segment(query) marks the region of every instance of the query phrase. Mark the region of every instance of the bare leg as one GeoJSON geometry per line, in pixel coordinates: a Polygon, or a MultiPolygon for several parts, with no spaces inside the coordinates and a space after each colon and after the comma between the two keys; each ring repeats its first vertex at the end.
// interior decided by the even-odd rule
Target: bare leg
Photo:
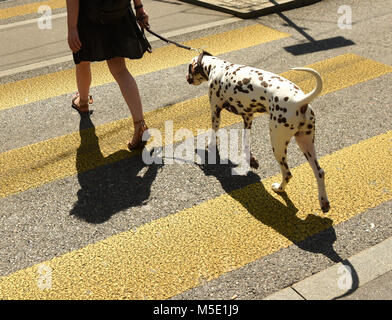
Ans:
{"type": "Polygon", "coordinates": [[[130,142],[131,145],[135,145],[141,138],[140,134],[143,124],[142,120],[144,119],[141,100],[138,88],[136,82],[126,67],[124,58],[114,58],[106,61],[110,71],[120,88],[122,94],[127,104],[132,116],[134,124],[134,134],[132,139],[130,142]]]}
{"type": "MultiPolygon", "coordinates": [[[[76,106],[77,105],[83,105],[87,104],[88,100],[90,87],[92,78],[91,77],[91,73],[90,62],[84,61],[76,65],[76,78],[79,95],[79,99],[78,97],[75,101],[76,106]]],[[[81,108],[81,112],[82,111],[86,108],[81,108]]]]}
{"type": "Polygon", "coordinates": [[[132,76],[129,72],[126,67],[124,58],[114,58],[106,61],[110,71],[120,88],[122,94],[127,104],[132,116],[134,123],[139,122],[144,119],[141,100],[136,82],[132,76]]]}

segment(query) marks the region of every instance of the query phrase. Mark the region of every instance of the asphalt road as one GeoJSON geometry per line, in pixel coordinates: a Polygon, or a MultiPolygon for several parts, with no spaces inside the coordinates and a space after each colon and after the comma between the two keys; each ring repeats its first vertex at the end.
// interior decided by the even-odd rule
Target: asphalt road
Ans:
{"type": "MultiPolygon", "coordinates": [[[[38,28],[36,19],[41,16],[37,12],[38,5],[31,7],[24,7],[15,13],[25,13],[21,15],[4,14],[4,18],[0,22],[2,27],[13,24],[12,32],[7,32],[9,28],[3,30],[0,28],[2,35],[2,40],[9,44],[0,48],[0,55],[2,58],[0,64],[0,71],[3,70],[66,56],[70,53],[66,39],[67,34],[66,17],[66,10],[64,6],[64,1],[52,0],[47,3],[50,5],[53,16],[51,29],[42,29],[38,28]]],[[[222,19],[231,18],[226,14],[212,11],[190,5],[176,1],[162,1],[147,0],[143,1],[145,9],[152,18],[151,24],[151,28],[158,33],[167,33],[173,31],[218,21],[222,19]]],[[[2,4],[1,7],[15,6],[17,4],[26,6],[41,3],[38,1],[24,0],[22,1],[12,1],[2,4]]]]}
{"type": "MultiPolygon", "coordinates": [[[[24,290],[15,290],[26,285],[25,290],[35,292],[22,280],[37,272],[31,266],[50,261],[60,270],[57,277],[69,285],[79,273],[84,275],[83,267],[76,264],[77,257],[93,257],[86,270],[128,243],[116,239],[128,236],[128,232],[142,233],[135,241],[134,252],[120,252],[119,257],[149,258],[143,257],[143,233],[166,230],[168,240],[171,233],[179,235],[187,220],[180,220],[188,208],[204,221],[211,222],[209,216],[222,213],[222,225],[228,223],[225,209],[213,205],[216,199],[278,174],[279,168],[272,154],[268,133],[267,117],[256,117],[252,131],[252,151],[260,163],[259,169],[246,177],[232,177],[228,165],[208,168],[192,164],[145,165],[139,156],[123,155],[126,139],[120,132],[129,121],[129,114],[115,82],[103,80],[91,89],[95,99],[91,121],[80,121],[79,115],[69,107],[72,90],[65,89],[46,98],[33,99],[37,94],[30,86],[46,79],[66,85],[71,78],[65,72],[74,67],[70,61],[0,78],[1,91],[26,97],[27,103],[15,104],[9,95],[1,94],[0,124],[0,159],[14,159],[1,164],[1,171],[18,191],[6,192],[11,186],[1,185],[6,194],[0,197],[0,291],[0,297],[23,297],[24,290]],[[21,171],[34,172],[50,165],[54,168],[47,170],[37,185],[33,183],[36,176],[22,183],[17,180],[21,171]],[[84,131],[89,145],[82,159],[72,155],[79,149],[79,128],[91,127],[93,123],[96,129],[84,131]],[[92,169],[85,171],[92,159],[106,158],[114,156],[114,163],[96,161],[92,169]],[[71,158],[70,172],[61,177],[61,162],[71,158]],[[40,159],[28,159],[36,148],[40,150],[40,159]],[[60,172],[60,178],[51,178],[52,171],[60,172]],[[105,242],[109,249],[100,251],[105,242]],[[22,81],[27,85],[15,86],[22,81]]],[[[240,20],[172,37],[181,42],[206,37],[206,41],[216,35],[226,43],[244,43],[253,39],[255,35],[239,33],[258,24],[287,35],[247,45],[233,51],[225,48],[219,56],[231,62],[254,66],[276,73],[283,73],[293,67],[309,65],[347,54],[360,56],[383,65],[384,74],[359,81],[360,75],[376,70],[347,65],[349,73],[358,70],[358,80],[344,86],[351,74],[334,79],[334,74],[345,67],[343,60],[325,68],[337,88],[317,98],[312,104],[317,116],[316,144],[318,156],[322,158],[392,130],[391,89],[392,41],[392,1],[345,1],[352,9],[352,29],[340,29],[338,25],[340,1],[325,0],[314,5],[252,20],[240,20]],[[293,51],[286,48],[302,44],[293,51]]],[[[348,181],[336,179],[327,172],[327,188],[342,205],[337,209],[331,200],[331,213],[324,217],[318,207],[313,181],[306,180],[301,194],[301,184],[287,192],[287,196],[298,209],[299,220],[319,215],[324,222],[330,217],[332,227],[315,234],[298,221],[305,230],[296,238],[273,223],[251,220],[252,212],[239,214],[241,219],[250,220],[249,230],[255,226],[266,229],[265,243],[269,254],[253,253],[247,261],[233,249],[227,261],[205,261],[207,248],[197,243],[183,243],[184,251],[190,246],[198,252],[200,260],[187,260],[186,251],[171,257],[166,272],[144,280],[150,290],[138,296],[140,288],[126,287],[136,270],[124,274],[124,282],[113,280],[111,298],[135,297],[193,299],[260,299],[309,276],[392,236],[392,184],[381,176],[367,177],[370,184],[382,189],[380,199],[364,196],[358,200],[354,191],[362,188],[354,178],[348,181]],[[192,265],[192,272],[199,272],[199,279],[195,283],[186,277],[165,283],[184,270],[183,261],[192,265]],[[283,245],[272,249],[274,241],[282,238],[283,245]],[[270,235],[268,225],[277,231],[270,235]],[[302,207],[302,198],[310,200],[302,207]]],[[[159,61],[171,61],[170,68],[161,67],[144,73],[130,63],[130,70],[135,73],[145,111],[151,114],[151,123],[155,118],[163,120],[162,111],[207,94],[207,85],[191,88],[185,80],[187,66],[180,50],[173,57],[160,54],[166,44],[157,41],[152,43],[159,61]]],[[[23,66],[27,61],[40,62],[66,54],[64,18],[59,18],[54,26],[52,43],[59,43],[52,52],[46,44],[47,38],[36,35],[38,44],[30,61],[19,37],[37,32],[34,23],[1,31],[0,35],[11,45],[1,48],[1,71],[23,66]]],[[[167,14],[180,10],[189,18],[182,20],[172,19],[155,8],[156,1],[146,1],[146,7],[150,6],[151,21],[156,21],[157,30],[166,32],[231,18],[226,15],[172,1],[163,1],[167,14]]],[[[180,123],[186,120],[185,114],[199,115],[199,100],[183,104],[191,110],[173,111],[171,119],[180,123]]],[[[292,142],[288,149],[290,167],[297,167],[307,161],[292,142]]],[[[103,296],[93,273],[86,286],[83,293],[92,298],[103,296]]],[[[216,229],[224,236],[217,245],[216,256],[225,253],[234,234],[224,234],[217,223],[216,229]]],[[[355,163],[357,156],[348,152],[336,173],[346,166],[360,169],[363,164],[355,163]]],[[[1,20],[4,25],[34,18],[34,13],[1,20]]],[[[69,297],[69,287],[58,286],[53,289],[58,297],[69,297]]],[[[0,11],[14,5],[21,5],[32,1],[11,1],[0,4],[0,11]]],[[[105,280],[109,283],[117,267],[114,261],[105,280]]],[[[201,224],[199,237],[209,237],[206,226],[201,224]]],[[[391,152],[379,162],[391,164],[391,152]]],[[[232,128],[241,128],[240,120],[228,124],[232,128]]],[[[377,169],[379,164],[373,161],[363,166],[377,169]]],[[[273,194],[269,184],[263,183],[266,193],[273,194]]],[[[230,196],[246,209],[246,205],[238,197],[230,196]]],[[[97,66],[96,79],[103,70],[104,66],[97,66]]],[[[237,250],[246,253],[251,246],[237,250]]],[[[282,199],[278,202],[291,209],[282,199]]],[[[61,7],[53,13],[65,12],[61,7]]],[[[44,84],[41,91],[47,93],[44,84]]]]}

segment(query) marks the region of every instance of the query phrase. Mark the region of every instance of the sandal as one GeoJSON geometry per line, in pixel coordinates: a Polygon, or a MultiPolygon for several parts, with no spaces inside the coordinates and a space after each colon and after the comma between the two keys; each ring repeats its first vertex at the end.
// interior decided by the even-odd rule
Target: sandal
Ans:
{"type": "Polygon", "coordinates": [[[128,149],[131,151],[139,149],[143,149],[147,143],[149,136],[148,136],[146,140],[143,140],[143,134],[148,128],[144,120],[139,120],[141,121],[134,122],[134,128],[135,126],[140,124],[139,132],[138,133],[134,133],[138,135],[138,139],[136,143],[134,143],[128,142],[128,149]]]}
{"type": "Polygon", "coordinates": [[[93,103],[93,99],[91,95],[89,95],[89,99],[87,103],[82,105],[77,105],[75,104],[75,100],[79,97],[79,93],[77,91],[76,93],[72,99],[72,103],[71,107],[79,112],[79,114],[83,115],[84,114],[90,114],[92,113],[92,109],[90,112],[89,108],[89,104],[91,104],[93,103]]]}

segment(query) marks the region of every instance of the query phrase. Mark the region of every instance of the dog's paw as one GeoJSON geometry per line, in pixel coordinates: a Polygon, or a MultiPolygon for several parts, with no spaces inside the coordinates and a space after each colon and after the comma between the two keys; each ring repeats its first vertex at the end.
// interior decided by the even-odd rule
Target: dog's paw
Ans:
{"type": "Polygon", "coordinates": [[[272,190],[276,192],[284,192],[283,188],[281,188],[281,184],[279,183],[273,183],[272,186],[272,190]]]}
{"type": "Polygon", "coordinates": [[[329,199],[326,199],[322,197],[320,200],[320,206],[323,213],[327,213],[330,209],[330,204],[328,200],[329,199]]]}
{"type": "Polygon", "coordinates": [[[252,156],[250,158],[250,167],[254,169],[258,169],[259,167],[259,163],[258,163],[257,159],[252,156]]]}

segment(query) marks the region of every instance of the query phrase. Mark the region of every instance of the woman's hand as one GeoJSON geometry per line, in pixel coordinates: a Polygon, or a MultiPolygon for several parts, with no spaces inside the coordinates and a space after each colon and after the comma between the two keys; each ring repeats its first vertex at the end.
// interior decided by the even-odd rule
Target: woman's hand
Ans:
{"type": "Polygon", "coordinates": [[[78,32],[77,27],[73,27],[68,29],[68,42],[69,46],[73,53],[75,53],[80,50],[80,49],[82,45],[80,41],[78,32]]]}
{"type": "Polygon", "coordinates": [[[136,17],[139,24],[142,29],[149,29],[149,22],[148,24],[149,17],[146,11],[142,7],[136,10],[136,17]]]}

